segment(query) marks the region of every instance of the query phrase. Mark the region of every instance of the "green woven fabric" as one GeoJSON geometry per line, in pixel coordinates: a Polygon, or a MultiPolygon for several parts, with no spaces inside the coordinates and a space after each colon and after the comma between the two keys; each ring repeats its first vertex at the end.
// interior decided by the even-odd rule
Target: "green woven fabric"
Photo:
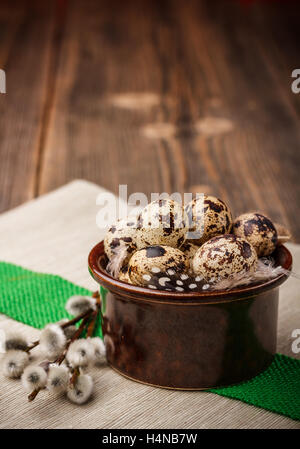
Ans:
{"type": "MultiPolygon", "coordinates": [[[[0,262],[0,312],[9,316],[14,319],[37,328],[43,328],[48,322],[56,322],[68,315],[64,308],[66,300],[73,295],[80,294],[89,295],[91,292],[68,281],[56,275],[37,273],[9,263],[0,262]]],[[[209,390],[215,393],[226,397],[240,400],[249,404],[253,405],[300,420],[300,361],[277,353],[271,366],[261,374],[250,380],[239,385],[209,390]]],[[[101,295],[105,302],[105,292],[102,287],[101,295]]],[[[101,335],[100,325],[96,334],[101,335]]]]}
{"type": "MultiPolygon", "coordinates": [[[[47,324],[52,322],[56,322],[64,318],[72,318],[65,310],[65,304],[68,298],[73,295],[91,295],[90,291],[82,287],[76,285],[56,275],[39,273],[28,270],[10,263],[0,262],[0,312],[16,320],[28,325],[41,329],[47,324]]],[[[95,335],[101,335],[101,330],[99,325],[95,335]]]]}
{"type": "Polygon", "coordinates": [[[249,404],[257,406],[289,417],[300,421],[300,361],[281,354],[277,354],[269,368],[259,375],[248,381],[237,385],[209,390],[222,396],[240,400],[249,404]]]}

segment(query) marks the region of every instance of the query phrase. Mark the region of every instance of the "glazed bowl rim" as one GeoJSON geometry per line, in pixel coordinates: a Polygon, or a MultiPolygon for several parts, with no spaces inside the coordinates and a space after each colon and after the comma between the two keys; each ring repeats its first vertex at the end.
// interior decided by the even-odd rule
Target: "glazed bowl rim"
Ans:
{"type": "MultiPolygon", "coordinates": [[[[258,284],[235,288],[231,290],[225,290],[198,292],[173,292],[159,290],[155,290],[131,284],[115,279],[110,275],[100,266],[99,261],[104,255],[104,242],[102,240],[91,249],[88,258],[88,265],[90,273],[97,283],[114,292],[120,295],[130,297],[139,300],[147,301],[181,303],[183,300],[185,305],[188,302],[199,304],[205,304],[217,302],[225,302],[235,300],[240,300],[247,297],[255,296],[263,292],[279,286],[289,277],[289,274],[282,274],[275,278],[262,283],[258,284]]],[[[290,252],[283,244],[277,246],[276,250],[283,251],[285,259],[284,269],[291,271],[292,265],[292,256],[290,252]]]]}

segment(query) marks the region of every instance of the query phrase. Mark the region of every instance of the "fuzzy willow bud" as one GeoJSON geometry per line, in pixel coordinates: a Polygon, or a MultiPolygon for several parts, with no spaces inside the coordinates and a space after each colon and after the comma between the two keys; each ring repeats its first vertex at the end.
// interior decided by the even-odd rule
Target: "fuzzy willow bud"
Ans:
{"type": "Polygon", "coordinates": [[[85,403],[90,397],[92,393],[93,389],[93,381],[91,377],[89,375],[81,374],[78,378],[75,385],[74,384],[73,388],[69,388],[67,395],[68,399],[72,402],[80,405],[81,404],[85,403]]]}
{"type": "Polygon", "coordinates": [[[77,316],[83,313],[88,312],[88,310],[96,310],[96,299],[92,297],[86,296],[73,296],[68,299],[68,300],[65,307],[68,312],[69,313],[74,316],[77,316]]]}
{"type": "Polygon", "coordinates": [[[29,362],[29,357],[27,353],[23,351],[19,350],[10,350],[3,356],[2,361],[2,371],[5,376],[11,378],[19,378],[22,374],[26,366],[29,362]]]}
{"type": "Polygon", "coordinates": [[[78,367],[84,367],[88,365],[93,360],[94,356],[94,349],[92,345],[89,340],[80,339],[73,342],[70,346],[67,353],[67,361],[73,368],[78,367]]]}
{"type": "Polygon", "coordinates": [[[47,382],[47,374],[45,370],[41,366],[35,365],[31,365],[26,368],[22,376],[22,384],[24,388],[27,392],[44,388],[47,382]]]}
{"type": "Polygon", "coordinates": [[[51,359],[55,358],[60,353],[62,352],[66,344],[66,337],[61,327],[57,324],[48,324],[42,331],[40,337],[40,347],[43,352],[51,359]]]}
{"type": "Polygon", "coordinates": [[[95,338],[91,338],[88,340],[90,343],[92,345],[94,354],[93,355],[93,359],[96,364],[103,362],[105,359],[106,353],[106,349],[104,343],[102,339],[98,337],[93,337],[95,338]]]}
{"type": "Polygon", "coordinates": [[[63,366],[53,365],[49,367],[47,386],[50,391],[54,393],[60,393],[66,391],[68,386],[69,380],[69,372],[67,368],[63,366]]]}

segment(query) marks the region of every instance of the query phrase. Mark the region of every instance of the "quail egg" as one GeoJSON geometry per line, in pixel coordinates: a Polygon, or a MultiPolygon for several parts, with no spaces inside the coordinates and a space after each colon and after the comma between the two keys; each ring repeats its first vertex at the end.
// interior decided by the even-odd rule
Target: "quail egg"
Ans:
{"type": "Polygon", "coordinates": [[[105,252],[109,260],[116,254],[118,249],[122,245],[126,245],[128,254],[128,258],[124,261],[127,262],[130,256],[137,248],[135,240],[136,236],[137,226],[137,219],[129,217],[125,219],[119,219],[116,224],[112,226],[107,232],[104,239],[104,246],[105,252]]]}
{"type": "Polygon", "coordinates": [[[139,228],[137,229],[136,240],[138,249],[140,249],[152,245],[165,245],[177,248],[181,245],[184,240],[187,229],[187,222],[184,208],[178,203],[170,199],[159,199],[149,204],[144,208],[139,217],[139,228]]]}
{"type": "MultiPolygon", "coordinates": [[[[184,253],[178,249],[164,245],[152,245],[135,252],[130,259],[128,269],[130,278],[133,284],[142,286],[148,284],[153,274],[157,274],[163,272],[171,276],[175,274],[179,275],[187,272],[189,265],[188,260],[184,253]]],[[[154,286],[149,286],[149,288],[157,288],[154,286]]]]}
{"type": "Polygon", "coordinates": [[[202,275],[207,281],[213,281],[220,278],[227,278],[242,271],[253,272],[256,270],[257,262],[257,255],[255,250],[251,244],[244,239],[235,236],[231,234],[227,234],[212,238],[200,247],[194,257],[192,265],[194,273],[198,275],[202,275]]]}
{"type": "Polygon", "coordinates": [[[277,232],[275,227],[271,220],[265,216],[259,213],[247,213],[243,214],[236,218],[233,225],[233,232],[236,236],[241,237],[245,239],[252,244],[255,249],[257,253],[258,257],[268,256],[273,252],[276,246],[277,242],[277,232]]]}
{"type": "Polygon", "coordinates": [[[147,276],[146,285],[148,288],[174,292],[192,292],[201,291],[203,287],[203,280],[202,276],[196,276],[191,273],[185,273],[177,275],[173,270],[167,270],[167,272],[161,272],[151,273],[147,276]]]}
{"type": "Polygon", "coordinates": [[[186,211],[189,219],[190,227],[189,232],[187,236],[188,240],[197,245],[201,245],[216,235],[225,234],[229,233],[231,231],[232,223],[232,215],[230,210],[224,202],[214,196],[204,195],[204,197],[194,198],[186,207],[186,211]]]}
{"type": "Polygon", "coordinates": [[[185,254],[188,259],[190,264],[192,264],[192,261],[195,254],[199,248],[200,247],[188,241],[185,241],[180,247],[179,249],[185,254]]]}
{"type": "Polygon", "coordinates": [[[128,266],[127,265],[123,267],[122,267],[119,273],[118,278],[121,281],[128,283],[132,283],[130,279],[128,270],[128,266]]]}

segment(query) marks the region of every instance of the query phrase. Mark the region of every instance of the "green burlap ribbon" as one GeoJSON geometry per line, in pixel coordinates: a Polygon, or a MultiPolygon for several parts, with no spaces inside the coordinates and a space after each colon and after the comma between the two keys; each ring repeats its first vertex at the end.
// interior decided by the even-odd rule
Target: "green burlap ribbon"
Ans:
{"type": "MultiPolygon", "coordinates": [[[[0,312],[18,321],[40,329],[50,322],[57,322],[68,315],[64,308],[66,301],[70,296],[79,294],[90,295],[90,291],[74,284],[56,275],[37,273],[9,263],[0,262],[0,312]]],[[[294,419],[300,420],[300,361],[277,353],[273,362],[269,368],[255,378],[237,385],[209,390],[215,393],[230,398],[237,399],[252,405],[284,415],[294,419]]],[[[96,333],[101,336],[100,326],[96,333]]]]}

